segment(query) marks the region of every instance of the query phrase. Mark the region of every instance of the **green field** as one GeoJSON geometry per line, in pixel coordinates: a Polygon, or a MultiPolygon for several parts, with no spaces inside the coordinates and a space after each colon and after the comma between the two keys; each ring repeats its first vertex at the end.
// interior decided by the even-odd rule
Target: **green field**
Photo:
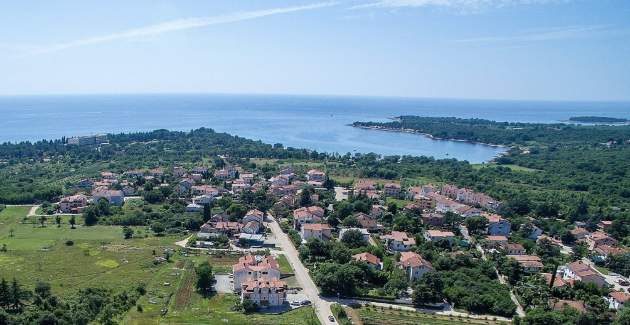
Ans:
{"type": "Polygon", "coordinates": [[[517,165],[511,164],[500,164],[502,165],[494,164],[472,164],[473,169],[492,168],[503,167],[511,169],[512,171],[523,172],[539,172],[540,170],[525,167],[517,165]]]}
{"type": "Polygon", "coordinates": [[[363,307],[355,310],[359,316],[363,325],[450,325],[473,324],[508,324],[506,323],[498,322],[490,319],[486,320],[449,316],[445,316],[416,312],[396,310],[385,308],[370,306],[372,307],[363,307]]]}
{"type": "Polygon", "coordinates": [[[294,272],[290,264],[285,255],[280,254],[277,256],[277,260],[280,268],[280,272],[283,274],[293,274],[294,272]]]}

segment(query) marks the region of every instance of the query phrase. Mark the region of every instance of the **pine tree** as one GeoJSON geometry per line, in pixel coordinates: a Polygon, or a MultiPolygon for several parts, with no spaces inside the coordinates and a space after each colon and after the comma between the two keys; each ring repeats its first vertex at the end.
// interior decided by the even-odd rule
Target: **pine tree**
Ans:
{"type": "Polygon", "coordinates": [[[9,286],[6,280],[3,278],[0,282],[0,308],[2,308],[7,309],[9,305],[9,286]]]}

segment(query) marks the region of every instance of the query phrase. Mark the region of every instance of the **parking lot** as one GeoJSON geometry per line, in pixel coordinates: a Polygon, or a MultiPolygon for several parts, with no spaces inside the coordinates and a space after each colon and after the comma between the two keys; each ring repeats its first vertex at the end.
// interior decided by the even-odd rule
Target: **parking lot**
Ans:
{"type": "Polygon", "coordinates": [[[232,280],[234,280],[227,274],[216,274],[215,277],[216,282],[214,286],[216,292],[221,293],[233,293],[233,284],[232,280]]]}

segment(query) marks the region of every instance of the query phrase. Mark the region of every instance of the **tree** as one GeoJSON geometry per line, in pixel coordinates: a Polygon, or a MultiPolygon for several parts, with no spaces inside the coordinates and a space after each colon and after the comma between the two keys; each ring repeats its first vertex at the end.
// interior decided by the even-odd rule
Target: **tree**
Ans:
{"type": "Polygon", "coordinates": [[[305,190],[302,190],[300,198],[300,206],[305,207],[303,206],[308,206],[312,204],[311,196],[311,192],[307,189],[303,189],[305,190]]]}
{"type": "Polygon", "coordinates": [[[57,215],[56,217],[55,215],[55,220],[58,228],[62,227],[61,226],[61,220],[62,222],[61,216],[57,215]]]}
{"type": "Polygon", "coordinates": [[[207,204],[203,206],[203,220],[204,222],[208,222],[211,218],[211,206],[208,204],[207,204]]]}
{"type": "Polygon", "coordinates": [[[134,231],[133,229],[127,226],[124,226],[123,229],[123,235],[125,239],[129,239],[133,237],[134,231]]]}
{"type": "Polygon", "coordinates": [[[70,218],[69,222],[71,226],[71,229],[75,229],[76,219],[74,215],[73,214],[70,218]]]}
{"type": "Polygon", "coordinates": [[[471,234],[481,234],[485,233],[486,230],[488,225],[488,219],[482,216],[472,216],[474,217],[470,217],[465,220],[465,224],[471,234]]]}
{"type": "Polygon", "coordinates": [[[44,227],[44,225],[46,221],[46,216],[44,215],[40,215],[39,220],[41,227],[44,227]]]}
{"type": "Polygon", "coordinates": [[[321,289],[324,295],[332,296],[336,295],[343,296],[352,296],[356,294],[358,286],[363,281],[365,274],[361,268],[353,264],[349,264],[323,263],[318,265],[318,267],[314,273],[314,281],[321,289]]]}
{"type": "Polygon", "coordinates": [[[408,279],[404,271],[398,268],[392,269],[392,271],[387,282],[384,286],[385,292],[390,295],[396,296],[403,290],[407,289],[408,285],[408,279]]]}
{"type": "Polygon", "coordinates": [[[351,249],[365,246],[368,244],[367,243],[363,237],[363,235],[360,231],[356,229],[345,231],[341,239],[341,242],[351,249]]]}
{"type": "Polygon", "coordinates": [[[630,307],[628,306],[624,306],[617,314],[617,316],[613,323],[613,325],[630,325],[630,307]]]}
{"type": "Polygon", "coordinates": [[[255,312],[258,310],[258,305],[252,301],[248,299],[245,299],[242,304],[243,311],[247,314],[255,312]]]}
{"type": "Polygon", "coordinates": [[[98,208],[94,206],[89,206],[83,211],[84,222],[86,226],[92,226],[98,223],[99,217],[99,215],[98,208]]]}
{"type": "Polygon", "coordinates": [[[161,236],[162,234],[165,230],[165,228],[163,224],[159,222],[154,222],[151,226],[152,231],[158,236],[161,236]]]}
{"type": "Polygon", "coordinates": [[[331,258],[336,262],[340,264],[344,264],[350,262],[351,258],[351,253],[350,251],[345,245],[337,243],[333,247],[331,251],[331,258]]]}
{"type": "Polygon", "coordinates": [[[208,295],[212,291],[212,287],[215,282],[215,280],[213,272],[212,267],[207,260],[198,265],[195,269],[195,272],[197,276],[197,280],[196,285],[197,289],[200,293],[204,295],[208,295]]]}
{"type": "Polygon", "coordinates": [[[9,305],[10,301],[10,290],[8,282],[3,278],[0,282],[0,308],[7,309],[9,305]]]}
{"type": "Polygon", "coordinates": [[[428,272],[421,277],[418,282],[414,287],[412,298],[413,302],[415,306],[421,306],[425,304],[432,303],[437,303],[442,302],[444,298],[443,293],[444,288],[444,284],[440,276],[437,272],[428,272]]]}

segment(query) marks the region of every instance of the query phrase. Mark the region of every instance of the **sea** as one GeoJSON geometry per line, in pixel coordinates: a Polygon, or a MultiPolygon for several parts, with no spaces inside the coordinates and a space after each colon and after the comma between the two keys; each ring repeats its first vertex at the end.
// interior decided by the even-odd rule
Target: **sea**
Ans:
{"type": "Polygon", "coordinates": [[[280,143],[288,147],[305,148],[327,153],[375,153],[383,155],[408,155],[465,160],[474,163],[488,162],[506,149],[487,145],[445,140],[434,140],[423,135],[362,129],[349,126],[353,121],[386,121],[393,117],[403,115],[442,116],[510,121],[550,123],[564,121],[574,116],[599,116],[630,118],[630,102],[566,102],[544,101],[466,100],[445,99],[332,96],[252,95],[189,94],[172,95],[101,95],[7,96],[0,97],[0,142],[34,141],[89,134],[148,131],[157,129],[188,130],[204,127],[272,144],[280,143]]]}

